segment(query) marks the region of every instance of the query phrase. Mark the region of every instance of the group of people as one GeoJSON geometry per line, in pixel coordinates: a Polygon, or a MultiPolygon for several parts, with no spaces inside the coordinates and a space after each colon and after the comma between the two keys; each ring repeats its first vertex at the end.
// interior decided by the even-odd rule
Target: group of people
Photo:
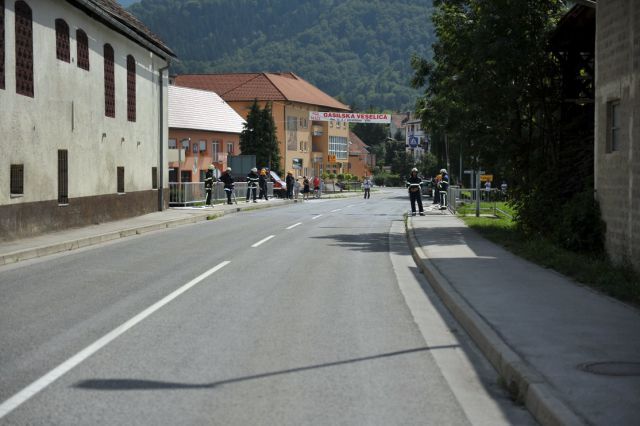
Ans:
{"type": "MultiPolygon", "coordinates": [[[[417,168],[413,168],[406,183],[409,193],[412,217],[416,215],[416,204],[417,204],[419,215],[424,216],[424,209],[423,207],[421,189],[423,181],[418,174],[417,168]]],[[[447,207],[447,193],[449,185],[449,176],[446,169],[441,169],[439,176],[435,179],[434,190],[434,204],[440,204],[440,209],[445,210],[447,207]]]]}
{"type": "Polygon", "coordinates": [[[286,198],[291,199],[298,198],[298,195],[301,191],[303,195],[303,200],[308,200],[311,192],[312,185],[315,198],[320,198],[321,184],[320,178],[316,176],[312,179],[306,176],[302,176],[302,184],[294,177],[292,172],[288,171],[285,179],[286,189],[286,198]]]}
{"type": "MultiPolygon", "coordinates": [[[[215,165],[210,165],[205,175],[205,182],[206,199],[205,204],[210,207],[214,183],[219,181],[223,183],[227,199],[227,204],[233,204],[232,199],[235,181],[231,173],[232,169],[228,166],[218,180],[214,173],[215,165]]],[[[247,185],[246,202],[252,198],[253,202],[257,202],[257,198],[268,200],[267,186],[268,178],[267,170],[263,168],[258,175],[258,169],[254,166],[247,176],[248,187],[247,185]],[[258,187],[260,191],[257,197],[257,191],[258,187]]]]}

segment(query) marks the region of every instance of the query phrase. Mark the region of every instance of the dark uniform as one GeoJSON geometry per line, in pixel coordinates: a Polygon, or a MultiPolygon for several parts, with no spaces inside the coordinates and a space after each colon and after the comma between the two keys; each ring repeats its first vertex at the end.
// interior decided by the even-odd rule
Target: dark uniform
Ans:
{"type": "Polygon", "coordinates": [[[229,170],[228,170],[223,173],[223,174],[220,179],[224,184],[224,189],[226,193],[227,197],[227,202],[228,204],[232,204],[231,195],[232,197],[232,192],[234,188],[234,180],[229,170]]]}
{"type": "Polygon", "coordinates": [[[206,201],[206,205],[211,205],[211,201],[213,188],[214,176],[213,169],[208,169],[206,172],[205,177],[205,181],[206,201]]]}
{"type": "Polygon", "coordinates": [[[289,172],[286,177],[285,181],[286,185],[287,197],[289,199],[293,199],[293,191],[295,184],[295,179],[291,173],[289,172]]]}
{"type": "Polygon", "coordinates": [[[247,183],[246,202],[249,202],[250,196],[252,194],[253,203],[257,202],[256,198],[257,186],[259,180],[259,176],[256,172],[252,170],[247,176],[247,183]]]}
{"type": "Polygon", "coordinates": [[[421,196],[421,187],[422,179],[416,174],[418,173],[412,171],[410,176],[407,181],[407,184],[409,192],[411,207],[412,215],[416,215],[416,202],[417,202],[420,214],[420,215],[424,215],[423,206],[421,196]]]}
{"type": "Polygon", "coordinates": [[[447,193],[449,185],[449,177],[447,172],[446,171],[442,173],[442,178],[440,182],[439,183],[439,188],[438,188],[441,207],[441,209],[445,209],[447,206],[447,193]]]}
{"type": "Polygon", "coordinates": [[[268,200],[267,189],[267,177],[266,172],[265,170],[264,175],[261,171],[259,178],[259,185],[260,191],[259,196],[258,198],[262,199],[264,195],[264,200],[268,200]]]}

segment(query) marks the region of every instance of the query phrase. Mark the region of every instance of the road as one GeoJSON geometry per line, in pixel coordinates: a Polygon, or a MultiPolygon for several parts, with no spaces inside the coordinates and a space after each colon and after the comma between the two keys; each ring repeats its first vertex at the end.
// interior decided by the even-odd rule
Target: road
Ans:
{"type": "Polygon", "coordinates": [[[371,199],[314,200],[280,208],[249,211],[194,225],[156,232],[55,256],[0,268],[0,415],[0,424],[88,424],[353,425],[534,424],[527,412],[510,401],[497,383],[497,376],[433,294],[411,259],[404,234],[403,214],[409,206],[404,190],[374,193],[371,199]]]}

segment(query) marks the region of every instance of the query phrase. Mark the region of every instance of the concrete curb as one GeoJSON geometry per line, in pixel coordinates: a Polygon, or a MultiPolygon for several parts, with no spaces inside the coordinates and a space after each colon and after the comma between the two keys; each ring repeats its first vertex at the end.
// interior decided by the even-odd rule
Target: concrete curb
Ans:
{"type": "Polygon", "coordinates": [[[214,218],[243,211],[256,210],[260,209],[277,207],[294,203],[297,201],[284,200],[284,202],[279,204],[235,206],[235,208],[224,210],[215,210],[207,211],[184,218],[166,220],[155,223],[117,230],[101,234],[84,237],[47,245],[20,250],[0,255],[0,266],[7,265],[27,260],[86,247],[106,242],[117,239],[129,237],[163,229],[172,228],[204,221],[214,218]]]}
{"type": "Polygon", "coordinates": [[[456,319],[464,328],[496,370],[511,394],[517,401],[522,402],[540,424],[552,426],[571,425],[583,425],[587,423],[572,410],[557,396],[555,391],[542,375],[525,362],[473,308],[448,281],[438,270],[425,253],[417,241],[412,223],[412,218],[408,217],[406,224],[407,238],[416,264],[427,278],[433,288],[456,319]]]}

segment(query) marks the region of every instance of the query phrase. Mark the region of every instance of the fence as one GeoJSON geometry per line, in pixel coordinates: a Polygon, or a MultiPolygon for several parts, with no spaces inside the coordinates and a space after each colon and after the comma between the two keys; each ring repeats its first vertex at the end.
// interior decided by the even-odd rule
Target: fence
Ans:
{"type": "Polygon", "coordinates": [[[509,214],[498,208],[496,203],[506,201],[506,194],[499,189],[492,189],[488,191],[486,189],[466,188],[462,188],[455,186],[450,186],[448,190],[448,207],[454,214],[458,213],[463,214],[476,214],[477,202],[479,197],[479,213],[496,215],[501,214],[511,217],[509,214]]]}
{"type": "MultiPolygon", "coordinates": [[[[203,182],[184,182],[180,183],[174,182],[169,182],[169,189],[170,193],[169,200],[169,206],[181,206],[200,205],[205,203],[206,199],[206,193],[203,182]]],[[[226,194],[224,190],[224,185],[221,181],[213,184],[212,195],[212,203],[216,203],[226,201],[226,194]]],[[[238,199],[246,198],[247,182],[236,182],[234,185],[234,193],[238,199]]],[[[273,182],[267,182],[267,195],[273,198],[273,182]]]]}

